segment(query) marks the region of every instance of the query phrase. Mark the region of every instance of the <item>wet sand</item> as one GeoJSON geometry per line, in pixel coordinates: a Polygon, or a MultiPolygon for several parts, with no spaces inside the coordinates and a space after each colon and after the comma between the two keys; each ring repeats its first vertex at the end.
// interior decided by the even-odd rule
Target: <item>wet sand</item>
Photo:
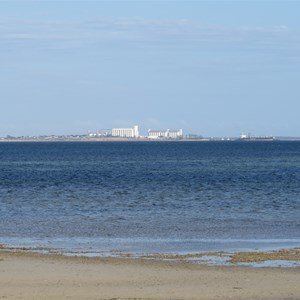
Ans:
{"type": "Polygon", "coordinates": [[[66,257],[59,255],[46,255],[35,253],[16,251],[9,251],[2,249],[0,253],[0,299],[128,299],[269,299],[300,299],[300,268],[291,268],[287,269],[277,268],[225,267],[211,267],[193,264],[186,261],[163,261],[139,259],[66,257]]]}
{"type": "Polygon", "coordinates": [[[188,260],[200,263],[201,262],[205,262],[209,264],[230,266],[247,264],[250,266],[259,266],[260,263],[273,262],[278,266],[284,266],[289,265],[300,266],[300,248],[292,248],[288,249],[283,249],[266,251],[236,252],[205,252],[189,254],[154,254],[144,255],[140,257],[148,259],[175,260],[188,260]],[[206,257],[210,258],[208,260],[202,259],[206,257]],[[290,265],[289,262],[294,262],[290,265]]]}

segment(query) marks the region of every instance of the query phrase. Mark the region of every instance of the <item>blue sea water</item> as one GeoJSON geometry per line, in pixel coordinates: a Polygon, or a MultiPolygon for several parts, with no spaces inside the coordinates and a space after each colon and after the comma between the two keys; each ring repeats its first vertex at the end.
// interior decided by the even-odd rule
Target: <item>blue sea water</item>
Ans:
{"type": "Polygon", "coordinates": [[[232,251],[256,249],[273,249],[300,245],[300,142],[104,142],[0,143],[0,243],[15,246],[61,247],[66,250],[93,252],[119,250],[137,253],[146,252],[168,252],[179,253],[209,251],[232,251]]]}

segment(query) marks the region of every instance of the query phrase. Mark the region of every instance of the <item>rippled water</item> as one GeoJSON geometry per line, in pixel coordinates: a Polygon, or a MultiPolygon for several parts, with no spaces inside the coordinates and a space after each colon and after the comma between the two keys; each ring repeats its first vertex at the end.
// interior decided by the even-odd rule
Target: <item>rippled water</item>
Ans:
{"type": "Polygon", "coordinates": [[[87,143],[0,143],[0,244],[55,246],[84,250],[107,250],[116,249],[132,251],[186,252],[210,250],[262,248],[300,245],[300,143],[296,142],[119,142],[87,143]]]}

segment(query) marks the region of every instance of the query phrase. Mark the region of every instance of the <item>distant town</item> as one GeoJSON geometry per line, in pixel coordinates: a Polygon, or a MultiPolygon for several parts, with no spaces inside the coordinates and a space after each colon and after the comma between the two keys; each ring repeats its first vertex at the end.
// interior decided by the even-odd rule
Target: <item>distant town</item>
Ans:
{"type": "Polygon", "coordinates": [[[147,135],[141,135],[139,131],[139,125],[132,126],[134,127],[123,128],[101,129],[94,132],[88,132],[85,134],[78,135],[74,134],[68,135],[51,135],[29,136],[14,136],[8,135],[5,137],[0,137],[0,142],[3,141],[9,142],[10,141],[78,141],[262,141],[287,140],[300,140],[300,137],[286,137],[264,136],[258,136],[250,134],[242,134],[237,137],[205,137],[195,134],[184,134],[183,129],[162,129],[156,130],[150,129],[147,131],[147,135]]]}

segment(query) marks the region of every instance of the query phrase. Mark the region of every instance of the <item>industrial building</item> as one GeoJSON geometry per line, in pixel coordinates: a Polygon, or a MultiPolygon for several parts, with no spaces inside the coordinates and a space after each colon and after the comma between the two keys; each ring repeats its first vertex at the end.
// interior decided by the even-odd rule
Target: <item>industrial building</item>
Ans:
{"type": "Polygon", "coordinates": [[[148,132],[148,138],[153,139],[157,139],[161,138],[168,139],[178,139],[183,137],[183,131],[182,129],[176,130],[168,130],[170,129],[164,130],[153,130],[149,129],[148,132]]]}
{"type": "Polygon", "coordinates": [[[112,137],[116,137],[133,138],[138,138],[139,136],[139,132],[138,127],[137,125],[132,128],[113,128],[112,131],[112,137]]]}

